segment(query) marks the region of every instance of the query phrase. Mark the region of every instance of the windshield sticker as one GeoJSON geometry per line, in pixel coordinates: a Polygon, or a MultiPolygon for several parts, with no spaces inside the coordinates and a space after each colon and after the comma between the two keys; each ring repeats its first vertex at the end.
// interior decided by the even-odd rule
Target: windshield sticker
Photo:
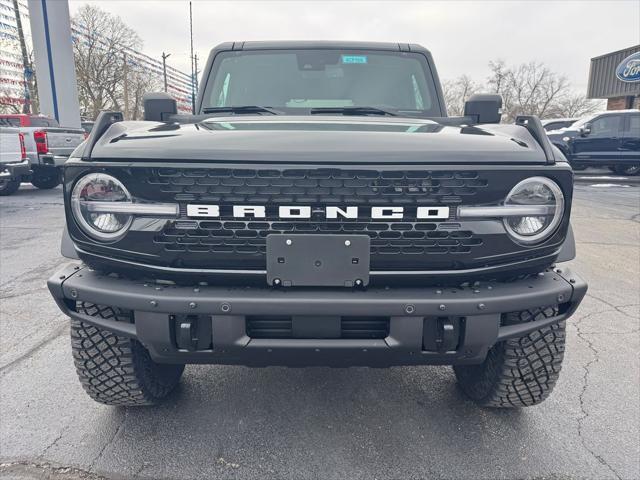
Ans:
{"type": "Polygon", "coordinates": [[[361,55],[342,55],[342,63],[345,64],[367,64],[367,56],[361,55]]]}

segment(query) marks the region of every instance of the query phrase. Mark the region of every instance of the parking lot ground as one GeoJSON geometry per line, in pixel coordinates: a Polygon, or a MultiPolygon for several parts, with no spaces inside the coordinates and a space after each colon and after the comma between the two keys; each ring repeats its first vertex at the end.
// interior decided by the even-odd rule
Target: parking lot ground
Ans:
{"type": "Polygon", "coordinates": [[[479,410],[458,391],[450,367],[303,369],[188,366],[179,388],[161,407],[132,409],[106,407],[90,401],[77,381],[70,353],[67,321],[58,311],[44,284],[49,275],[64,262],[58,251],[63,220],[61,190],[41,191],[25,186],[17,194],[0,201],[0,477],[16,479],[48,478],[59,480],[108,478],[201,479],[429,479],[512,479],[640,479],[640,332],[640,187],[631,183],[618,186],[577,185],[572,218],[579,256],[571,265],[590,285],[588,296],[568,325],[568,345],[560,381],[551,397],[539,406],[517,411],[479,410]]]}

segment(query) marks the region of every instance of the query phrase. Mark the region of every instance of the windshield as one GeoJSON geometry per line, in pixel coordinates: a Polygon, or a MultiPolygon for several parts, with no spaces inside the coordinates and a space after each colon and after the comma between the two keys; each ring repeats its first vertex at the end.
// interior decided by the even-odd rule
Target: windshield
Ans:
{"type": "Polygon", "coordinates": [[[428,116],[440,116],[440,109],[435,91],[435,86],[425,57],[417,53],[405,52],[320,50],[270,50],[223,52],[217,55],[204,93],[202,109],[226,107],[255,106],[269,107],[290,114],[306,114],[313,109],[336,109],[358,107],[369,107],[428,116]]]}

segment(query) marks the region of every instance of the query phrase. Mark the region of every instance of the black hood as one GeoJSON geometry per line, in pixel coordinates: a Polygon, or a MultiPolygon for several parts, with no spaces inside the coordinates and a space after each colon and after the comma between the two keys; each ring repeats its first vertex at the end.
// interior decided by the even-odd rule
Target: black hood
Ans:
{"type": "Polygon", "coordinates": [[[430,120],[412,118],[325,116],[233,116],[209,118],[198,123],[120,122],[112,125],[96,144],[92,152],[92,159],[109,160],[142,160],[323,163],[446,163],[545,164],[544,151],[524,127],[512,125],[490,125],[459,127],[445,126],[430,120]]]}

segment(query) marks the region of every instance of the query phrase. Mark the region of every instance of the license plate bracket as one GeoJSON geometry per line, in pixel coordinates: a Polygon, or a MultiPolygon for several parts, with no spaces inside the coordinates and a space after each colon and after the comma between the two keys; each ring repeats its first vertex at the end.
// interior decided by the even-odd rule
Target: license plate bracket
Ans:
{"type": "Polygon", "coordinates": [[[366,286],[369,282],[370,256],[370,237],[366,235],[336,235],[272,234],[267,236],[267,282],[273,286],[343,287],[366,286]]]}

